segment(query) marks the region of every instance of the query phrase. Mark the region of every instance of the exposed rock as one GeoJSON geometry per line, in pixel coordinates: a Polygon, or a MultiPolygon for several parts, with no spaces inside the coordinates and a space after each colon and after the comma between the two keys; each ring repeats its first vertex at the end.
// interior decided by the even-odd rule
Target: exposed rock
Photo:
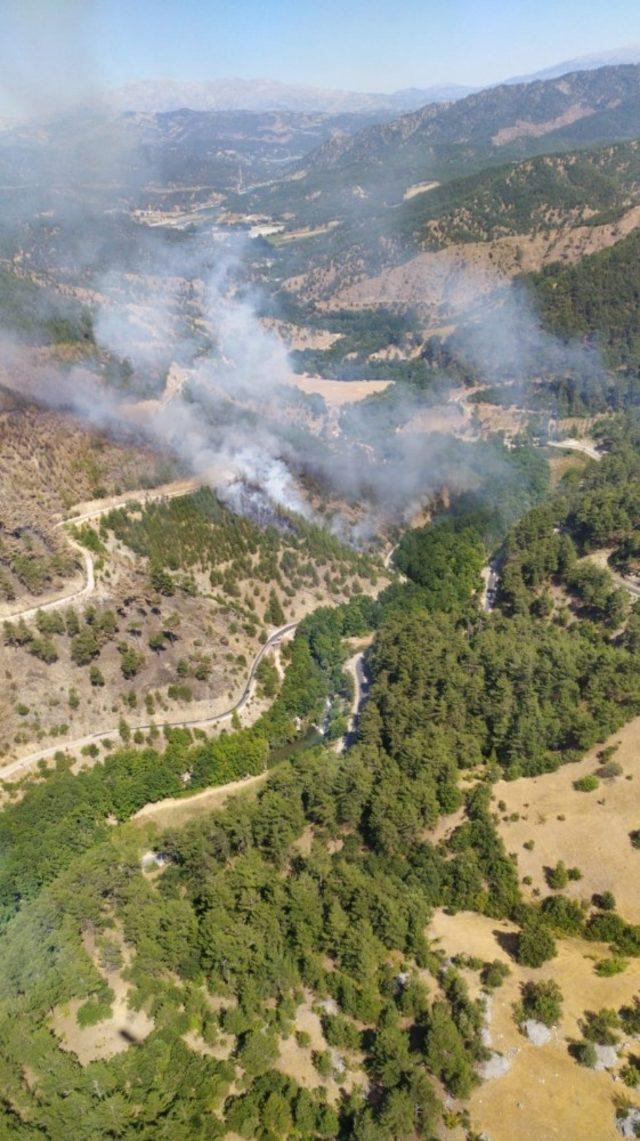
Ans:
{"type": "Polygon", "coordinates": [[[536,1046],[542,1046],[548,1043],[553,1035],[550,1029],[543,1023],[530,1018],[524,1024],[523,1029],[529,1041],[536,1046]]]}
{"type": "Polygon", "coordinates": [[[509,1058],[499,1053],[494,1051],[488,1060],[480,1064],[478,1071],[479,1075],[482,1079],[487,1080],[503,1076],[511,1069],[511,1062],[509,1058]]]}
{"type": "Polygon", "coordinates": [[[640,1109],[632,1107],[626,1113],[623,1117],[616,1118],[616,1126],[618,1131],[622,1137],[629,1138],[633,1138],[637,1136],[637,1131],[640,1126],[640,1109]]]}
{"type": "Polygon", "coordinates": [[[618,1054],[616,1048],[608,1045],[596,1044],[595,1049],[597,1060],[593,1068],[597,1071],[609,1070],[615,1067],[618,1061],[618,1054]]]}

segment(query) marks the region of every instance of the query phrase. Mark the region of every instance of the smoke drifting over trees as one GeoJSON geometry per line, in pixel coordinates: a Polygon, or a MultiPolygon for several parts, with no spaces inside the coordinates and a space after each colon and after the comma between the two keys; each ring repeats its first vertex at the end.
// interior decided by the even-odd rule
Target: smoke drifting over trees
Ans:
{"type": "MultiPolygon", "coordinates": [[[[1,356],[6,384],[47,405],[71,409],[75,415],[116,433],[137,433],[174,453],[240,511],[247,502],[247,488],[287,509],[309,513],[298,479],[304,471],[320,479],[337,495],[366,502],[371,525],[379,515],[407,516],[444,484],[457,491],[472,488],[485,479],[487,458],[449,438],[435,435],[411,429],[411,419],[452,381],[435,376],[431,395],[398,384],[383,396],[369,399],[342,414],[339,433],[326,417],[315,435],[291,413],[305,399],[291,386],[292,368],[285,346],[258,318],[258,299],[249,286],[250,241],[212,229],[191,233],[141,225],[132,214],[141,184],[151,185],[158,173],[146,154],[133,153],[126,118],[96,112],[97,89],[91,67],[90,24],[87,6],[70,2],[56,7],[55,20],[46,4],[11,5],[12,32],[0,56],[9,101],[22,116],[36,118],[47,140],[46,161],[33,167],[35,185],[21,193],[25,147],[30,160],[42,150],[28,132],[0,141],[0,161],[16,173],[11,189],[3,194],[4,237],[14,227],[8,247],[19,254],[24,220],[35,210],[30,226],[41,226],[44,264],[54,294],[86,298],[96,345],[85,363],[63,364],[53,355],[37,358],[14,334],[4,336],[1,356]],[[93,104],[90,112],[76,106],[78,100],[93,104]]],[[[569,368],[591,374],[599,367],[590,355],[542,333],[522,297],[501,282],[491,288],[459,270],[456,283],[456,350],[468,361],[471,372],[484,382],[517,384],[539,370],[569,368]]],[[[29,278],[29,263],[20,264],[20,273],[29,278]]]]}

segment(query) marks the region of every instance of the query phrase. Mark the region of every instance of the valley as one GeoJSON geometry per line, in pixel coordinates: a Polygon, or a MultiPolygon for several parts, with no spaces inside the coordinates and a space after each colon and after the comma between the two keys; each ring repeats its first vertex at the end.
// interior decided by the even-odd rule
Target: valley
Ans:
{"type": "Polygon", "coordinates": [[[494,1141],[634,1137],[640,1128],[640,760],[640,260],[640,66],[635,55],[492,85],[437,85],[378,94],[256,80],[131,82],[107,97],[0,123],[0,703],[0,1137],[279,1141],[494,1141]]]}

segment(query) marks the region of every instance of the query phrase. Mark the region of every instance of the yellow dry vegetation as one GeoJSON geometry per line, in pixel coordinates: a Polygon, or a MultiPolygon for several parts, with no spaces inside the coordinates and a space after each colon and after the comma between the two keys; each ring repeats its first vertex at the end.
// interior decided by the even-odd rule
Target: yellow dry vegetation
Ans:
{"type": "Polygon", "coordinates": [[[502,800],[507,806],[501,813],[498,827],[508,851],[517,853],[520,874],[532,878],[531,890],[538,889],[543,896],[548,893],[544,870],[562,860],[569,867],[579,867],[583,879],[568,884],[563,893],[578,899],[590,899],[594,893],[612,891],[616,898],[618,911],[626,920],[640,923],[640,894],[638,887],[640,872],[640,851],[632,848],[629,833],[640,826],[640,718],[635,718],[609,739],[604,745],[619,745],[612,758],[622,766],[623,774],[612,780],[601,780],[599,789],[588,793],[575,790],[572,783],[579,778],[595,772],[600,764],[597,754],[606,746],[600,745],[591,750],[580,763],[563,766],[554,773],[509,782],[501,781],[494,786],[495,804],[502,800]],[[534,850],[526,850],[523,845],[532,840],[534,850]]]}
{"type": "Polygon", "coordinates": [[[291,374],[290,383],[309,395],[321,395],[328,407],[339,407],[345,404],[359,402],[367,397],[383,391],[393,383],[391,380],[370,380],[348,381],[333,380],[304,374],[291,374]]]}
{"type": "Polygon", "coordinates": [[[245,793],[254,792],[267,780],[268,772],[263,772],[228,784],[210,788],[185,798],[169,798],[146,805],[131,818],[137,823],[145,825],[153,822],[160,829],[181,827],[191,821],[225,806],[231,797],[241,792],[245,793]]]}
{"type": "Polygon", "coordinates": [[[323,1052],[328,1049],[319,1015],[313,1008],[313,996],[307,991],[304,1001],[297,1008],[293,1032],[288,1038],[280,1040],[279,1047],[280,1054],[276,1066],[281,1072],[295,1079],[300,1086],[309,1089],[326,1089],[329,1102],[337,1103],[342,1090],[350,1092],[358,1085],[364,1086],[367,1078],[361,1069],[362,1057],[343,1051],[330,1050],[334,1066],[347,1062],[348,1066],[339,1081],[335,1077],[323,1078],[314,1067],[312,1055],[314,1051],[323,1052]],[[309,1038],[309,1046],[301,1046],[296,1039],[295,1031],[306,1033],[309,1038]]]}
{"type": "MultiPolygon", "coordinates": [[[[588,1141],[615,1141],[619,1136],[615,1123],[615,1096],[632,1092],[606,1072],[595,1072],[578,1064],[568,1052],[570,1041],[581,1037],[578,1022],[585,1010],[598,1010],[603,1007],[618,1008],[631,1000],[640,986],[640,962],[632,959],[626,972],[611,978],[600,978],[594,972],[594,959],[605,957],[606,947],[569,938],[558,942],[558,956],[537,971],[516,965],[500,942],[518,931],[514,924],[467,912],[450,915],[437,910],[428,933],[449,956],[462,953],[489,961],[499,959],[509,964],[511,973],[503,985],[492,993],[490,1022],[491,1048],[507,1056],[512,1064],[505,1075],[485,1081],[472,1094],[468,1104],[473,1126],[493,1141],[588,1141]],[[520,1032],[513,1019],[513,1006],[520,998],[521,985],[529,980],[555,979],[565,998],[562,1022],[545,1046],[534,1046],[520,1032]]],[[[474,998],[478,990],[476,974],[465,971],[474,998]]]]}

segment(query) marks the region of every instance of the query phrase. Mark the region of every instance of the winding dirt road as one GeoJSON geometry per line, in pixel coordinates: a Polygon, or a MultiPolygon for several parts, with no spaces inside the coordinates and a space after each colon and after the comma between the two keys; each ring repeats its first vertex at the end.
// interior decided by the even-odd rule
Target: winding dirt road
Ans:
{"type": "MultiPolygon", "coordinates": [[[[243,692],[229,709],[205,718],[190,719],[182,717],[163,721],[159,727],[211,729],[229,720],[245,706],[253,695],[257,670],[265,655],[284,638],[295,630],[297,623],[288,623],[273,632],[255,656],[251,664],[243,692]]],[[[182,480],[155,488],[112,497],[79,506],[85,508],[59,522],[56,527],[90,521],[132,500],[144,504],[154,501],[178,497],[196,489],[200,483],[195,480],[182,480]]],[[[85,746],[96,743],[105,738],[118,735],[118,725],[111,725],[72,741],[60,742],[26,755],[0,767],[0,780],[14,776],[52,757],[59,751],[76,752],[85,746]]],[[[85,582],[82,588],[73,590],[61,596],[44,600],[37,606],[32,606],[0,614],[2,618],[31,620],[40,610],[50,610],[65,606],[79,599],[91,596],[95,590],[95,579],[93,555],[68,535],[68,542],[82,555],[85,566],[85,582]]],[[[150,731],[152,722],[131,725],[131,730],[150,731]]]]}
{"type": "MultiPolygon", "coordinates": [[[[247,704],[253,695],[258,667],[265,656],[289,634],[295,631],[297,623],[289,623],[274,631],[256,655],[251,664],[243,692],[233,705],[221,713],[217,713],[207,718],[188,719],[184,717],[130,725],[131,731],[150,731],[153,727],[161,729],[166,726],[173,728],[190,728],[211,729],[229,720],[247,704]]],[[[119,725],[112,725],[72,741],[61,742],[25,756],[0,767],[0,780],[8,778],[54,756],[58,752],[76,752],[87,745],[95,744],[106,738],[118,737],[119,725]]]]}
{"type": "MultiPolygon", "coordinates": [[[[145,505],[150,502],[178,497],[195,490],[200,486],[200,480],[188,479],[174,482],[154,488],[130,492],[79,505],[83,509],[72,514],[54,525],[55,529],[90,521],[132,501],[145,505]]],[[[81,555],[84,565],[85,582],[81,588],[74,588],[63,594],[46,597],[36,605],[14,609],[0,605],[0,619],[13,620],[18,619],[29,620],[35,617],[38,611],[47,611],[64,607],[81,599],[90,597],[95,592],[95,575],[93,554],[80,544],[68,532],[66,536],[68,543],[81,555]]]]}
{"type": "Polygon", "coordinates": [[[334,744],[334,750],[339,753],[345,751],[356,739],[359,720],[361,711],[369,691],[369,680],[364,668],[365,649],[358,652],[345,662],[344,669],[352,677],[354,684],[354,691],[348,720],[346,733],[334,744]]]}

